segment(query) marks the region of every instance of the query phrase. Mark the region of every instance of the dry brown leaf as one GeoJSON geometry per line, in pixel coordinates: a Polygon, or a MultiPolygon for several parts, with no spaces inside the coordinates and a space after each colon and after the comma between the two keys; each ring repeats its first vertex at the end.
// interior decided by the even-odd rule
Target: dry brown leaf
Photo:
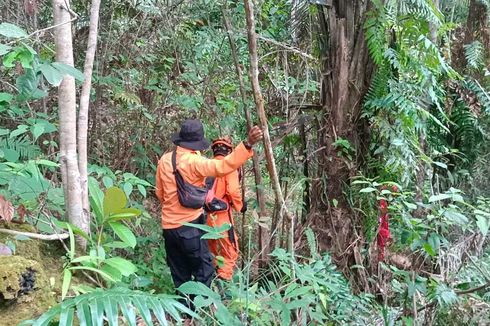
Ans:
{"type": "Polygon", "coordinates": [[[19,217],[19,221],[23,223],[24,223],[25,219],[25,216],[28,212],[24,205],[22,204],[21,203],[17,209],[17,212],[19,217]]]}
{"type": "Polygon", "coordinates": [[[12,220],[14,215],[14,208],[11,202],[10,202],[0,195],[0,220],[4,220],[8,222],[12,220]]]}

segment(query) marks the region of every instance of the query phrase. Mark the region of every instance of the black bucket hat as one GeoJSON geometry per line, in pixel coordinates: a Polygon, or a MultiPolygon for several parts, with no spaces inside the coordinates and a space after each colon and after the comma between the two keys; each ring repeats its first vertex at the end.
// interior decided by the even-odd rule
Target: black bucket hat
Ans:
{"type": "Polygon", "coordinates": [[[204,129],[202,124],[199,120],[189,119],[184,121],[181,125],[180,132],[174,133],[171,139],[174,144],[188,149],[200,151],[204,150],[209,148],[210,144],[204,137],[204,129]]]}

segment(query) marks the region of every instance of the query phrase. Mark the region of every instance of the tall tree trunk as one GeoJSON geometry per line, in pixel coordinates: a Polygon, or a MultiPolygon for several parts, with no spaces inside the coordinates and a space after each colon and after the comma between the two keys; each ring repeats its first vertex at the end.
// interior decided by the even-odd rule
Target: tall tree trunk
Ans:
{"type": "MultiPolygon", "coordinates": [[[[83,210],[77,154],[77,137],[76,133],[77,125],[75,82],[75,78],[66,74],[58,90],[58,104],[60,127],[60,157],[63,187],[64,185],[66,213],[70,222],[79,227],[83,227],[83,210]]],[[[52,0],[54,19],[54,24],[58,26],[55,31],[56,60],[67,65],[74,66],[72,42],[71,22],[71,18],[69,10],[69,0],[52,0]]],[[[83,247],[85,243],[79,239],[83,247]]]]}
{"type": "MultiPolygon", "coordinates": [[[[248,131],[252,128],[253,124],[250,112],[247,107],[247,96],[244,83],[242,70],[238,58],[238,52],[234,38],[231,24],[229,20],[227,8],[223,8],[223,14],[224,22],[227,32],[235,68],[239,83],[239,88],[242,100],[244,113],[248,131]]],[[[253,171],[255,179],[257,201],[259,209],[259,219],[260,219],[266,216],[266,205],[263,187],[262,184],[262,177],[258,157],[254,155],[252,159],[253,165],[253,171]]],[[[259,265],[263,265],[268,257],[269,249],[269,237],[268,230],[259,225],[259,265]]]]}
{"type": "Polygon", "coordinates": [[[82,230],[88,233],[90,230],[90,209],[88,196],[87,145],[88,117],[93,66],[97,45],[98,24],[99,16],[100,0],[92,0],[91,10],[86,55],[84,66],[84,82],[81,90],[78,123],[78,133],[77,138],[78,144],[78,163],[80,175],[83,211],[82,226],[82,230]]]}
{"type": "Polygon", "coordinates": [[[321,53],[322,61],[321,98],[323,108],[323,126],[319,132],[320,147],[319,172],[318,180],[324,180],[312,186],[313,228],[318,234],[320,248],[331,252],[335,260],[340,267],[346,268],[353,257],[354,244],[359,239],[354,239],[354,234],[363,234],[354,230],[359,227],[343,191],[357,171],[356,155],[353,155],[353,160],[338,154],[335,142],[341,138],[349,141],[354,151],[358,148],[362,137],[359,133],[362,100],[368,89],[373,70],[373,64],[369,56],[364,34],[365,13],[369,10],[369,1],[332,0],[329,6],[319,6],[319,17],[323,40],[319,40],[322,45],[321,53]]]}
{"type": "MultiPolygon", "coordinates": [[[[279,206],[279,215],[281,222],[285,216],[293,224],[292,216],[288,211],[281,188],[278,176],[269,133],[267,119],[264,107],[264,102],[261,91],[258,76],[257,36],[255,30],[255,23],[253,5],[252,0],[244,0],[245,10],[247,25],[247,32],[250,61],[250,72],[253,92],[257,110],[264,136],[264,147],[267,166],[275,196],[279,206]]],[[[290,251],[293,249],[291,246],[290,251]]],[[[292,246],[292,242],[289,244],[292,246]]]]}

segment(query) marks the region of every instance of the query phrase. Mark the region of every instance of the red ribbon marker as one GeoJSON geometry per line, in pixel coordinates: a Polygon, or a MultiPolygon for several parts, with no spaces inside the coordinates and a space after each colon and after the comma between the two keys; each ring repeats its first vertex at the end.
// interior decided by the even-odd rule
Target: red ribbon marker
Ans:
{"type": "MultiPolygon", "coordinates": [[[[385,254],[385,248],[388,242],[392,239],[389,227],[389,223],[388,204],[387,200],[381,198],[380,203],[380,216],[378,221],[379,223],[379,227],[377,236],[378,256],[378,261],[383,261],[385,254]]],[[[392,186],[391,189],[393,192],[397,192],[398,190],[396,186],[392,186]]],[[[380,190],[388,189],[384,185],[380,190]]]]}

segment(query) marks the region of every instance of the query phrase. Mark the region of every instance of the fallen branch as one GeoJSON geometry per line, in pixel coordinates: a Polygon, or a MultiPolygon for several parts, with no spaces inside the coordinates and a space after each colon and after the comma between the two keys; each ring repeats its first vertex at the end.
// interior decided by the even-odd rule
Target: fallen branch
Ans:
{"type": "Polygon", "coordinates": [[[3,233],[13,235],[20,235],[35,239],[46,240],[58,240],[65,239],[69,238],[70,235],[68,233],[58,234],[50,234],[52,235],[41,234],[28,232],[24,232],[6,229],[0,228],[0,233],[3,233]]]}

